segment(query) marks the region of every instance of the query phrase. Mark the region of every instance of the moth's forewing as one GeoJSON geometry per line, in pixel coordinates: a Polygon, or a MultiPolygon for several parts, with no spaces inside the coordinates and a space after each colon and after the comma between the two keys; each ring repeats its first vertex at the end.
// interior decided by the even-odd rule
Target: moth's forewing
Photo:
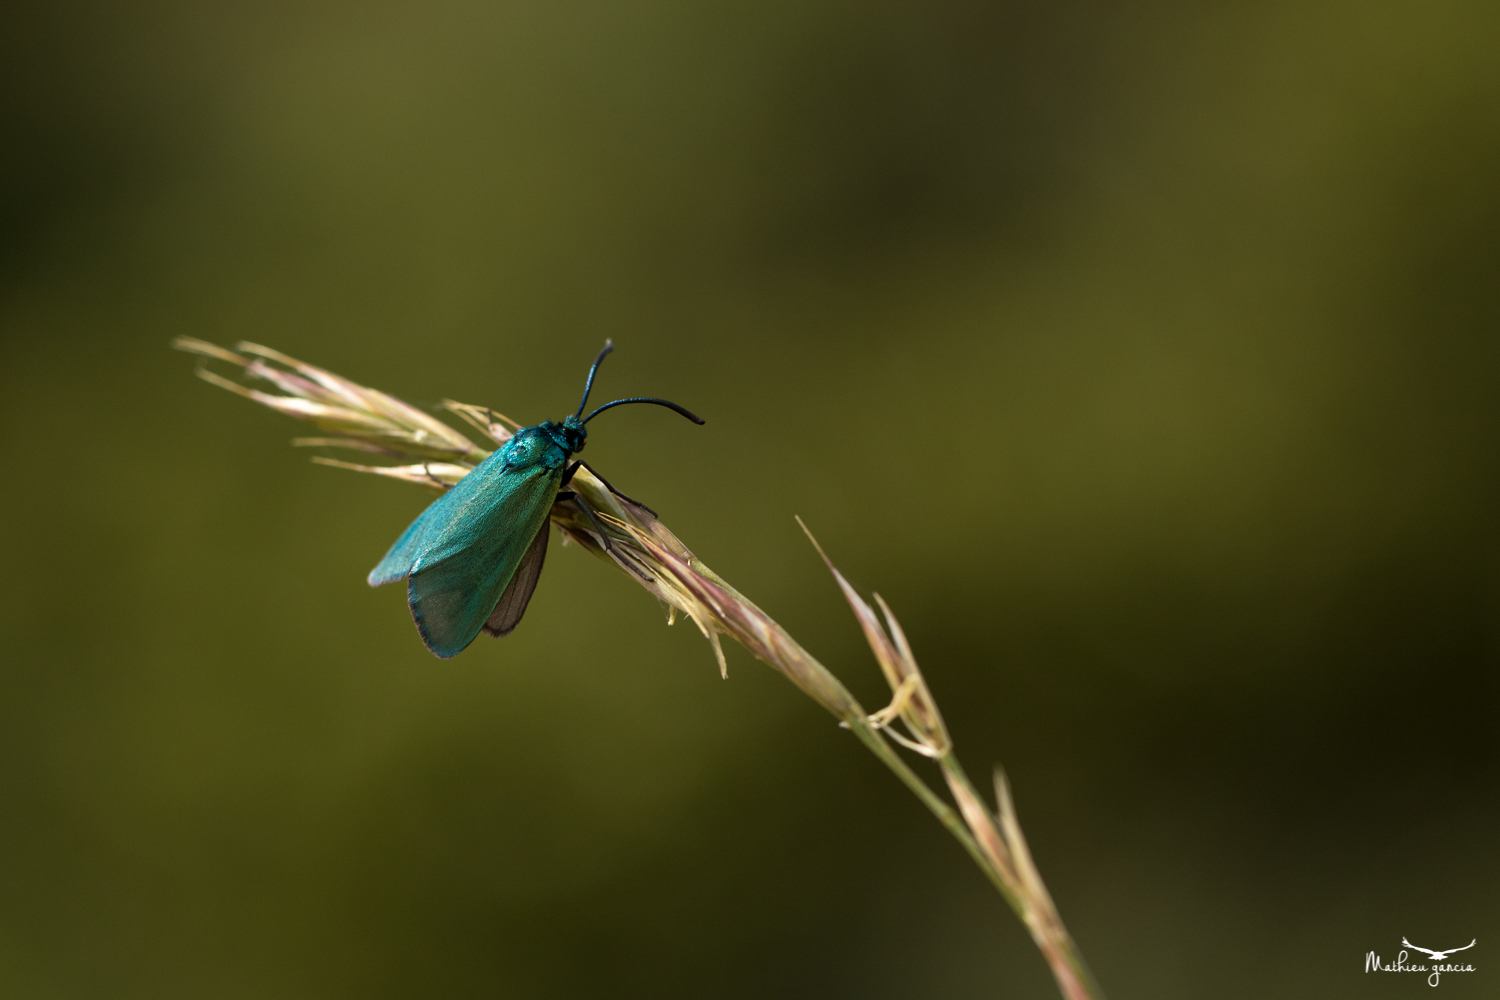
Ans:
{"type": "Polygon", "coordinates": [[[502,493],[505,468],[502,453],[498,450],[426,508],[399,537],[382,560],[367,576],[368,585],[375,587],[407,578],[420,563],[431,564],[456,553],[469,543],[474,514],[485,506],[486,497],[502,493]]]}

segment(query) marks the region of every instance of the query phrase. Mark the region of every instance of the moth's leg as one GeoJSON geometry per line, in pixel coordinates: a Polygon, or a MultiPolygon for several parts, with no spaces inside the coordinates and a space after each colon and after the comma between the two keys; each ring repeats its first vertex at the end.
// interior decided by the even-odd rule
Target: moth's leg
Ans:
{"type": "Polygon", "coordinates": [[[614,547],[592,508],[583,498],[573,491],[565,491],[558,494],[557,501],[570,500],[574,501],[585,514],[597,532],[606,551],[614,554],[614,547]]]}
{"type": "Polygon", "coordinates": [[[583,464],[581,460],[572,463],[565,472],[560,484],[560,489],[566,488],[578,470],[583,464]]]}
{"type": "Polygon", "coordinates": [[[561,491],[558,495],[555,502],[573,500],[583,509],[594,525],[603,540],[605,548],[621,560],[624,565],[638,576],[644,583],[655,583],[654,578],[637,566],[634,558],[615,551],[608,538],[604,533],[591,508],[573,491],[561,491]]]}
{"type": "Polygon", "coordinates": [[[589,506],[575,491],[561,491],[557,497],[557,502],[569,500],[575,501],[591,520],[603,541],[605,549],[615,555],[625,567],[635,574],[644,582],[649,584],[655,582],[654,578],[638,566],[635,558],[627,554],[629,550],[623,551],[616,551],[589,506]]]}
{"type": "Polygon", "coordinates": [[[424,474],[431,480],[445,490],[451,489],[454,484],[448,482],[443,480],[431,473],[427,463],[423,462],[423,466],[424,474]]]}
{"type": "Polygon", "coordinates": [[[617,557],[620,557],[620,561],[628,570],[636,575],[643,583],[652,584],[657,581],[641,568],[634,557],[626,556],[621,557],[621,553],[616,553],[617,557]]]}
{"type": "Polygon", "coordinates": [[[579,460],[573,464],[563,482],[567,483],[579,466],[587,469],[606,486],[610,492],[634,505],[645,509],[654,517],[658,516],[656,512],[649,507],[624,494],[615,488],[585,461],[579,460]]]}

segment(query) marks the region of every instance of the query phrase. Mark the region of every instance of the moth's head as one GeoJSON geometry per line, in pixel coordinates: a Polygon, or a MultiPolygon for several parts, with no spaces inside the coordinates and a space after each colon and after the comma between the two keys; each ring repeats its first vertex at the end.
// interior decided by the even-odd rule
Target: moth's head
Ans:
{"type": "Polygon", "coordinates": [[[542,425],[543,430],[556,444],[570,455],[575,454],[583,450],[586,442],[587,432],[583,424],[576,416],[570,415],[561,422],[549,421],[542,425]]]}

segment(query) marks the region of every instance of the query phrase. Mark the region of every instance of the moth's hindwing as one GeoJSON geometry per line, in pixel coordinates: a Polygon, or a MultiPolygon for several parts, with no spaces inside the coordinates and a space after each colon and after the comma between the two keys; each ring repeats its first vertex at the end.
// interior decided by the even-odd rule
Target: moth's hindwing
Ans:
{"type": "Polygon", "coordinates": [[[545,560],[550,533],[550,523],[544,522],[525,554],[519,566],[483,628],[486,633],[495,637],[503,637],[509,635],[519,623],[524,614],[539,580],[545,560]]]}

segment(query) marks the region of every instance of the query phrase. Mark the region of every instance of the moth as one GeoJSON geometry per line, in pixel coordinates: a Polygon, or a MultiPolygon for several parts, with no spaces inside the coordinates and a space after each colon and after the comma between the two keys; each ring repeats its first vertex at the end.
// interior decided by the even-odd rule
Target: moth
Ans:
{"type": "Polygon", "coordinates": [[[593,510],[567,486],[580,467],[593,469],[574,457],[585,448],[587,423],[606,410],[625,404],[647,403],[665,406],[700,425],[706,421],[676,403],[653,397],[618,398],[582,417],[599,365],[614,348],[608,340],[590,368],[579,410],[560,422],[548,421],[522,429],[435,501],[406,529],[366,579],[372,588],[405,579],[409,608],[423,643],[436,656],[449,659],[468,647],[481,631],[496,637],[509,635],[521,621],[540,577],[547,551],[550,513],[555,502],[576,501],[604,537],[593,510]]]}

